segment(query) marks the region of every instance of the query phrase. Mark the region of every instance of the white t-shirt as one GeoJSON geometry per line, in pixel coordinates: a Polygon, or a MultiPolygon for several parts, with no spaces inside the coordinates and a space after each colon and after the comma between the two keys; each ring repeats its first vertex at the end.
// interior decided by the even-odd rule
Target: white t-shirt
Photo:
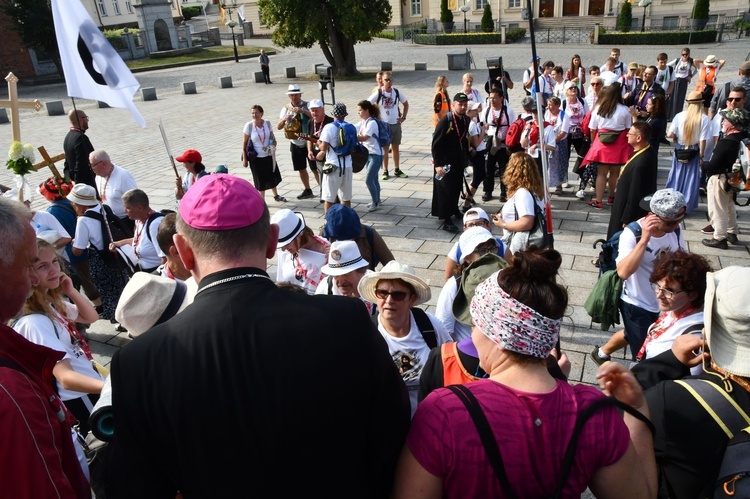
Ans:
{"type": "Polygon", "coordinates": [[[326,154],[325,164],[332,164],[346,168],[351,168],[351,155],[342,157],[340,162],[339,157],[333,149],[339,147],[339,139],[338,135],[339,129],[334,123],[326,124],[321,133],[320,140],[329,144],[326,154]]]}
{"type": "MultiPolygon", "coordinates": [[[[544,128],[544,140],[545,144],[554,148],[556,147],[555,132],[552,126],[548,126],[544,128]]],[[[542,149],[541,147],[537,148],[532,152],[529,151],[531,144],[528,145],[530,146],[526,148],[526,153],[535,158],[539,157],[539,154],[542,149]]],[[[522,134],[522,138],[530,133],[530,130],[525,130],[522,134]]],[[[545,151],[549,154],[553,151],[545,151]]]]}
{"type": "Polygon", "coordinates": [[[684,126],[687,114],[687,111],[683,111],[675,115],[671,123],[669,131],[677,136],[678,142],[683,145],[697,145],[702,139],[707,141],[712,139],[712,126],[711,121],[706,115],[702,115],[701,120],[701,126],[694,130],[692,138],[684,137],[684,126]]]}
{"type": "MultiPolygon", "coordinates": [[[[76,231],[72,246],[74,248],[84,250],[88,248],[89,244],[96,249],[100,251],[104,249],[103,244],[103,238],[100,221],[89,217],[82,216],[77,219],[76,231]]],[[[101,204],[86,210],[101,214],[101,204]]]]}
{"type": "Polygon", "coordinates": [[[135,221],[135,230],[133,248],[138,260],[141,269],[151,269],[157,267],[161,264],[161,258],[166,256],[158,246],[157,237],[159,226],[164,217],[161,216],[154,219],[151,223],[148,230],[149,234],[148,237],[145,232],[145,224],[139,221],[135,221]]]}
{"type": "MultiPolygon", "coordinates": [[[[459,242],[457,241],[448,253],[446,258],[448,258],[457,264],[459,264],[459,261],[462,255],[460,249],[459,242]]],[[[505,259],[505,253],[506,247],[502,240],[496,237],[495,240],[498,246],[497,255],[505,259]]]]}
{"type": "MultiPolygon", "coordinates": [[[[662,254],[675,251],[681,248],[685,250],[685,245],[682,232],[677,236],[676,231],[657,238],[653,237],[649,240],[646,251],[637,270],[623,283],[622,300],[630,304],[654,313],[659,311],[658,302],[656,295],[651,287],[650,278],[655,262],[662,254]]],[[[632,252],[637,243],[634,232],[626,227],[620,236],[618,254],[616,261],[617,265],[632,252]]],[[[643,218],[637,221],[641,226],[643,218]]]]}
{"type": "MultiPolygon", "coordinates": [[[[589,92],[584,99],[589,110],[593,109],[598,99],[598,97],[594,95],[594,93],[593,92],[589,92]]],[[[593,112],[592,114],[592,119],[593,117],[593,112]]]]}
{"type": "Polygon", "coordinates": [[[390,91],[387,91],[383,88],[374,92],[368,99],[372,103],[379,105],[381,112],[381,119],[388,122],[390,124],[396,124],[399,117],[399,105],[408,102],[403,90],[397,90],[392,87],[390,91]],[[381,97],[378,103],[379,91],[381,97]]]}
{"type": "Polygon", "coordinates": [[[642,80],[636,76],[631,77],[626,74],[620,78],[620,82],[622,86],[622,93],[623,98],[627,93],[632,93],[638,88],[642,86],[642,80]]]}
{"type": "Polygon", "coordinates": [[[258,158],[263,158],[269,156],[268,148],[274,141],[274,135],[269,121],[263,119],[263,125],[259,128],[255,126],[254,122],[247,122],[243,130],[244,135],[248,136],[252,142],[258,158]]]}
{"type": "Polygon", "coordinates": [[[370,154],[383,155],[383,152],[376,137],[378,134],[378,125],[374,119],[368,118],[368,119],[356,125],[358,131],[358,135],[365,135],[369,137],[367,140],[362,143],[370,154]]]}
{"type": "MultiPolygon", "coordinates": [[[[469,128],[469,137],[472,138],[481,134],[481,129],[479,123],[475,121],[470,121],[469,128]]],[[[487,148],[484,140],[482,140],[476,148],[477,152],[485,151],[487,148]]]]}
{"type": "Polygon", "coordinates": [[[710,161],[711,157],[717,141],[722,129],[723,118],[718,112],[711,121],[710,128],[711,132],[711,136],[706,140],[706,144],[704,152],[704,161],[710,161]]]}
{"type": "MultiPolygon", "coordinates": [[[[385,340],[392,358],[400,372],[409,392],[412,418],[416,410],[419,381],[422,370],[430,352],[429,348],[417,326],[412,312],[411,315],[411,327],[409,332],[404,338],[397,338],[388,333],[382,324],[382,316],[378,316],[378,329],[385,340]]],[[[438,346],[452,341],[442,324],[434,315],[426,313],[435,331],[438,346]]]]}
{"type": "Polygon", "coordinates": [[[612,84],[617,81],[620,75],[615,72],[611,71],[601,71],[600,76],[603,82],[603,86],[608,86],[612,84]]]}
{"type": "MultiPolygon", "coordinates": [[[[695,325],[704,323],[704,312],[701,311],[685,317],[676,322],[662,333],[659,337],[651,341],[647,344],[646,351],[644,358],[647,359],[652,358],[670,349],[676,338],[683,334],[688,327],[695,325]]],[[[653,327],[653,323],[649,328],[649,334],[653,327]]],[[[699,329],[696,333],[700,333],[699,329]]]]}
{"type": "MultiPolygon", "coordinates": [[[[281,110],[279,115],[279,119],[285,118],[290,115],[294,116],[296,114],[285,106],[281,110]]],[[[306,145],[306,140],[302,139],[290,139],[291,143],[297,146],[301,146],[306,145]]],[[[308,110],[308,103],[304,101],[300,101],[299,107],[301,107],[304,111],[308,110]]],[[[303,119],[301,113],[299,117],[301,123],[303,119]]],[[[291,103],[287,105],[294,107],[291,103]]]]}
{"type": "Polygon", "coordinates": [[[469,101],[473,102],[477,102],[481,104],[483,101],[480,91],[476,88],[472,87],[471,91],[469,92],[465,92],[467,96],[469,101]]]}
{"type": "Polygon", "coordinates": [[[632,118],[628,108],[624,105],[618,104],[613,115],[607,118],[603,117],[598,114],[598,109],[593,112],[591,118],[589,126],[591,130],[607,129],[613,131],[619,131],[629,129],[632,125],[632,118]]]}
{"type": "Polygon", "coordinates": [[[471,327],[458,322],[453,314],[453,303],[458,291],[458,283],[456,277],[451,277],[444,285],[439,295],[438,300],[436,305],[435,316],[441,323],[448,334],[452,337],[454,341],[459,341],[464,338],[470,337],[472,331],[471,327]]]}
{"type": "MultiPolygon", "coordinates": [[[[534,217],[535,213],[534,203],[536,202],[543,210],[544,208],[542,202],[536,199],[529,190],[520,187],[514,194],[505,204],[502,208],[501,213],[501,217],[505,223],[512,222],[527,215],[534,217]],[[519,213],[517,219],[515,212],[519,213]]],[[[503,228],[503,240],[506,242],[513,232],[503,228]]]]}
{"type": "Polygon", "coordinates": [[[562,132],[568,133],[570,129],[570,118],[567,112],[560,110],[557,116],[552,115],[552,114],[548,109],[545,113],[545,120],[550,124],[554,131],[555,136],[559,135],[562,132]]]}
{"type": "Polygon", "coordinates": [[[558,97],[561,101],[565,99],[564,85],[569,81],[565,79],[564,78],[561,82],[557,83],[555,83],[553,90],[553,94],[558,97]]]}
{"type": "Polygon", "coordinates": [[[310,294],[314,294],[322,280],[324,279],[321,269],[327,262],[327,255],[306,249],[300,249],[296,259],[289,252],[277,249],[277,271],[276,282],[288,282],[303,287],[310,294]]]}
{"type": "Polygon", "coordinates": [[[674,75],[677,78],[686,78],[692,73],[691,66],[692,60],[683,60],[681,57],[676,60],[674,75]]]}
{"type": "Polygon", "coordinates": [[[117,217],[123,218],[127,217],[122,199],[122,195],[129,190],[137,188],[135,180],[130,172],[113,164],[113,170],[109,177],[96,176],[95,180],[98,192],[103,202],[109,206],[117,217]]]}
{"type": "Polygon", "coordinates": [[[663,70],[657,68],[657,74],[655,82],[660,85],[665,92],[668,90],[670,83],[675,81],[675,71],[668,66],[666,66],[663,70]]]}
{"type": "Polygon", "coordinates": [[[570,122],[570,126],[581,126],[583,120],[589,109],[585,100],[580,101],[576,98],[574,102],[572,103],[566,100],[562,100],[565,107],[564,111],[570,122]]]}
{"type": "Polygon", "coordinates": [[[482,122],[486,123],[490,126],[487,131],[487,136],[493,136],[497,131],[497,135],[500,142],[504,142],[509,125],[517,120],[516,113],[509,107],[507,105],[504,112],[502,108],[497,110],[488,105],[482,112],[480,116],[482,122]],[[499,130],[496,129],[499,125],[499,130]],[[506,116],[506,110],[507,112],[507,119],[506,116]]]}
{"type": "MultiPolygon", "coordinates": [[[[57,318],[53,319],[43,314],[32,314],[20,318],[14,326],[15,330],[29,341],[38,345],[42,345],[65,354],[62,360],[70,360],[72,369],[76,372],[98,380],[103,379],[94,368],[91,361],[87,358],[82,348],[77,344],[72,344],[70,334],[61,320],[57,318]]],[[[88,394],[66,389],[57,381],[57,387],[60,398],[65,401],[79,398],[88,394]]],[[[74,304],[64,302],[65,309],[62,313],[73,322],[78,316],[78,311],[74,304]]]]}

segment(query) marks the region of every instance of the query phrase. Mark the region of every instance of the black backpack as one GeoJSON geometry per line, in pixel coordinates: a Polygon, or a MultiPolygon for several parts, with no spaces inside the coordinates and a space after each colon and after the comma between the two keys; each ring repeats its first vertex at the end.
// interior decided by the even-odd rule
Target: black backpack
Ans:
{"type": "MultiPolygon", "coordinates": [[[[425,311],[416,307],[410,309],[413,315],[417,326],[423,338],[430,349],[432,349],[438,346],[436,333],[435,329],[425,311]]],[[[376,327],[378,326],[378,318],[379,312],[377,312],[371,316],[372,320],[376,327]]]]}
{"type": "Polygon", "coordinates": [[[100,221],[103,243],[103,250],[97,250],[99,254],[107,265],[111,268],[116,269],[121,269],[124,264],[118,256],[118,254],[109,250],[109,246],[111,242],[125,239],[129,239],[133,237],[133,232],[121,219],[114,214],[108,205],[102,204],[102,212],[100,213],[89,210],[84,213],[84,217],[100,221]]]}
{"type": "Polygon", "coordinates": [[[150,225],[157,219],[162,218],[167,215],[175,212],[174,210],[168,209],[163,209],[159,211],[156,211],[148,216],[147,220],[145,224],[144,230],[149,241],[153,243],[152,238],[149,231],[150,225]]]}

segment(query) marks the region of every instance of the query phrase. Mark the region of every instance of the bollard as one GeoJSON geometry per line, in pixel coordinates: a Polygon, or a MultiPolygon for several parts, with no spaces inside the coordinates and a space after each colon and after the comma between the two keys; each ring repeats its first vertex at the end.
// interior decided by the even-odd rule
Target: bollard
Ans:
{"type": "Polygon", "coordinates": [[[256,71],[258,72],[254,72],[254,82],[257,83],[265,83],[265,79],[262,71],[256,71]]]}
{"type": "Polygon", "coordinates": [[[106,102],[98,101],[98,106],[100,109],[103,108],[108,108],[110,107],[106,102]]]}
{"type": "Polygon", "coordinates": [[[288,67],[285,69],[286,73],[286,78],[296,78],[296,68],[294,67],[288,67]]]}
{"type": "Polygon", "coordinates": [[[9,119],[5,108],[0,108],[0,124],[9,123],[9,119]]]}
{"type": "Polygon", "coordinates": [[[219,77],[219,84],[220,88],[224,89],[227,88],[232,88],[233,85],[231,76],[221,76],[223,77],[219,77]]]}
{"type": "Polygon", "coordinates": [[[381,61],[381,71],[392,71],[392,62],[387,62],[383,61],[382,63],[381,61]]]}
{"type": "Polygon", "coordinates": [[[45,103],[49,117],[50,116],[66,115],[63,105],[62,101],[52,101],[45,103]]]}
{"type": "Polygon", "coordinates": [[[182,82],[182,91],[184,95],[193,94],[197,94],[196,85],[194,81],[190,81],[188,82],[182,82]]]}
{"type": "Polygon", "coordinates": [[[144,87],[141,89],[142,95],[142,97],[144,101],[150,101],[157,100],[157,96],[156,91],[154,87],[144,87]]]}
{"type": "Polygon", "coordinates": [[[415,63],[415,70],[420,71],[426,71],[427,69],[427,63],[415,63]]]}

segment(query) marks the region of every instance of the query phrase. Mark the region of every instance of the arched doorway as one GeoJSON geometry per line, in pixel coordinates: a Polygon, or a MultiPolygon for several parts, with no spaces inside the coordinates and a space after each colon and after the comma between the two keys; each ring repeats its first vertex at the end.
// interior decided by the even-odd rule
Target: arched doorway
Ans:
{"type": "Polygon", "coordinates": [[[163,19],[157,19],[154,23],[154,35],[156,40],[157,46],[157,51],[173,50],[170,34],[168,27],[166,23],[163,19]]]}

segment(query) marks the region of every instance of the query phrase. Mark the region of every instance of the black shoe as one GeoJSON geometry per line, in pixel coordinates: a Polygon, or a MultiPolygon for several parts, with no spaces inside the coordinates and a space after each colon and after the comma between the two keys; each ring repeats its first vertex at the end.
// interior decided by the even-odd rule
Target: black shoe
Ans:
{"type": "Polygon", "coordinates": [[[712,239],[703,239],[702,242],[703,245],[708,247],[722,249],[728,249],[728,244],[726,239],[719,240],[711,238],[712,239]]]}
{"type": "Polygon", "coordinates": [[[460,209],[463,214],[465,214],[470,208],[471,210],[471,205],[462,205],[460,209]]]}
{"type": "Polygon", "coordinates": [[[507,195],[505,194],[501,194],[500,198],[500,202],[507,202],[507,195]]]}
{"type": "Polygon", "coordinates": [[[441,225],[441,229],[445,231],[453,233],[457,233],[458,231],[458,227],[448,220],[449,221],[447,221],[441,225]]]}
{"type": "Polygon", "coordinates": [[[606,362],[611,360],[611,357],[601,357],[598,352],[600,347],[596,346],[595,346],[590,355],[593,360],[599,365],[601,365],[606,362]]]}
{"type": "Polygon", "coordinates": [[[491,201],[490,200],[494,197],[490,194],[485,193],[482,197],[482,201],[485,202],[491,201]]]}
{"type": "Polygon", "coordinates": [[[315,196],[311,189],[304,189],[303,192],[296,198],[301,200],[303,199],[307,199],[314,198],[315,196]]]}
{"type": "Polygon", "coordinates": [[[126,332],[128,331],[125,327],[118,323],[117,327],[114,329],[118,332],[126,332]]]}
{"type": "Polygon", "coordinates": [[[95,310],[100,316],[103,312],[103,305],[98,305],[100,306],[95,306],[95,310]]]}
{"type": "Polygon", "coordinates": [[[728,232],[726,240],[729,244],[736,245],[739,243],[737,234],[729,233],[728,232]]]}

